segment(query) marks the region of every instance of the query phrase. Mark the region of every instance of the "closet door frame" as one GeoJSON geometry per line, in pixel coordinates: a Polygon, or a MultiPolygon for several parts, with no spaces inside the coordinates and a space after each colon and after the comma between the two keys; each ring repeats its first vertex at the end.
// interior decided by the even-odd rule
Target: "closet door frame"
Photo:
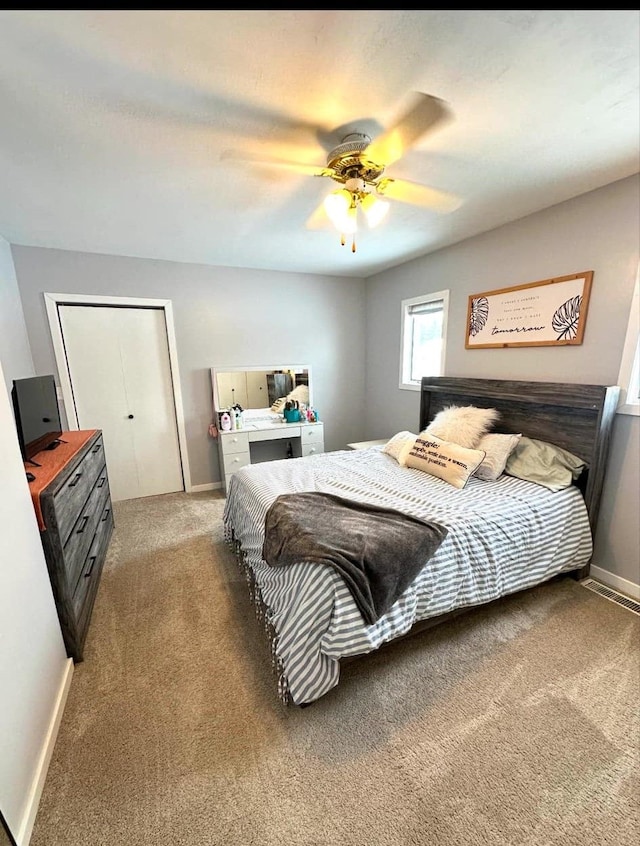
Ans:
{"type": "Polygon", "coordinates": [[[188,493],[193,491],[188,460],[185,423],[182,396],[179,378],[178,360],[171,300],[94,295],[54,293],[45,292],[44,297],[60,384],[69,430],[79,430],[79,425],[65,350],[61,323],[58,309],[60,305],[96,305],[161,309],[164,315],[177,429],[179,451],[185,488],[188,493]]]}

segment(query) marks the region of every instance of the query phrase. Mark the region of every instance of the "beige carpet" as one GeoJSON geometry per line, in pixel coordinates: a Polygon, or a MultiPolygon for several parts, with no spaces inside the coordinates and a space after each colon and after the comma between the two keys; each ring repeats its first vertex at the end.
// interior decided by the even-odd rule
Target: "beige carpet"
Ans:
{"type": "Polygon", "coordinates": [[[499,608],[481,609],[345,667],[340,685],[308,709],[286,708],[277,699],[265,639],[249,605],[242,576],[222,537],[220,493],[170,495],[115,504],[116,527],[96,604],[84,660],[76,670],[35,825],[31,846],[392,846],[540,845],[629,846],[640,842],[640,700],[639,617],[567,579],[506,600],[499,608]]]}

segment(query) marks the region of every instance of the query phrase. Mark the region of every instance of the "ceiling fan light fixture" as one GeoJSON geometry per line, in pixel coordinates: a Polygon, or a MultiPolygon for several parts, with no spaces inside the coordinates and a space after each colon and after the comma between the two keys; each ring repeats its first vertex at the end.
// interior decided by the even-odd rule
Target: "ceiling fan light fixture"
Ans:
{"type": "Polygon", "coordinates": [[[327,215],[337,230],[342,233],[350,234],[356,231],[356,209],[353,203],[352,195],[347,189],[341,189],[331,193],[325,197],[324,206],[327,215]]]}
{"type": "Polygon", "coordinates": [[[388,212],[390,204],[386,201],[380,199],[371,193],[367,193],[360,199],[360,204],[366,219],[369,227],[373,228],[379,224],[384,218],[388,212]]]}

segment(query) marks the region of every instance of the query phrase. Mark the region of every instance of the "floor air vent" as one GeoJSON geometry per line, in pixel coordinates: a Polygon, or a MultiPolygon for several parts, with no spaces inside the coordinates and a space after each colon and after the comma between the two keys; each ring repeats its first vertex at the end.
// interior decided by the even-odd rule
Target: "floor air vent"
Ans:
{"type": "Polygon", "coordinates": [[[611,601],[616,603],[624,607],[634,613],[640,616],[640,603],[592,579],[588,578],[580,582],[584,587],[603,596],[611,601]]]}

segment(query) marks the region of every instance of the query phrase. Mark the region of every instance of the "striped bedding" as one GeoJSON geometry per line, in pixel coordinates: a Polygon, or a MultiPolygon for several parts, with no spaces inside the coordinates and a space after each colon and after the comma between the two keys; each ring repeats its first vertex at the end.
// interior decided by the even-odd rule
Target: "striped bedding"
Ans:
{"type": "Polygon", "coordinates": [[[493,483],[472,478],[462,490],[418,470],[400,467],[394,459],[377,447],[255,464],[243,468],[231,477],[224,513],[225,534],[240,545],[245,566],[250,569],[258,603],[273,634],[274,657],[280,670],[279,688],[282,699],[300,705],[313,702],[339,683],[340,658],[372,651],[385,642],[405,633],[418,621],[462,607],[478,605],[544,581],[561,572],[583,567],[590,559],[593,542],[583,495],[574,487],[555,493],[532,483],[505,476],[493,483]],[[299,491],[321,491],[392,508],[448,526],[448,536],[395,605],[373,625],[366,626],[345,583],[331,567],[302,561],[285,568],[270,568],[261,558],[265,514],[277,495],[299,491]]]}

